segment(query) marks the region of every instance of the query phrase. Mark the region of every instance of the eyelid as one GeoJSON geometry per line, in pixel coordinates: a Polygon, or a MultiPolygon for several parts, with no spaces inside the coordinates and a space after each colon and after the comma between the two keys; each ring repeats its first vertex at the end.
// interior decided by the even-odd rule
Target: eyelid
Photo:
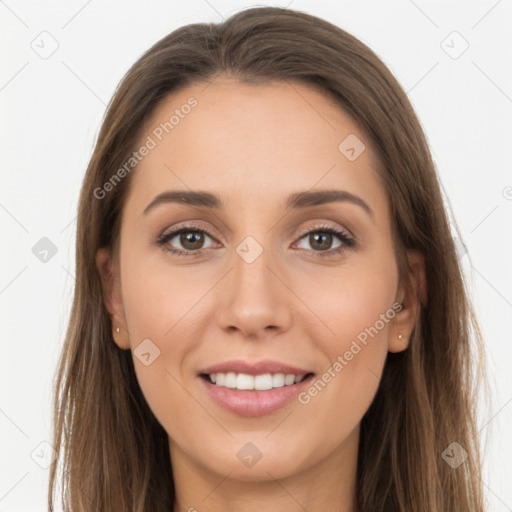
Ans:
{"type": "MultiPolygon", "coordinates": [[[[321,220],[313,224],[301,229],[296,233],[295,237],[302,237],[307,234],[316,229],[328,229],[333,228],[337,230],[341,231],[345,233],[352,238],[355,238],[351,231],[346,228],[334,226],[331,221],[321,220]]],[[[166,235],[174,232],[174,234],[181,229],[189,229],[194,228],[201,231],[204,231],[208,236],[213,237],[210,233],[210,229],[205,227],[200,224],[197,224],[193,221],[184,221],[172,227],[171,231],[168,233],[165,230],[160,237],[168,236],[166,235]]]]}
{"type": "Polygon", "coordinates": [[[339,227],[333,224],[332,221],[316,221],[316,223],[310,225],[305,228],[301,229],[296,236],[298,237],[302,237],[307,234],[313,231],[324,229],[334,229],[341,232],[345,233],[349,237],[355,240],[355,236],[348,229],[343,227],[339,227]]]}
{"type": "MultiPolygon", "coordinates": [[[[169,234],[173,234],[175,236],[182,230],[188,230],[193,231],[195,230],[203,232],[212,238],[214,237],[210,232],[215,230],[206,227],[194,221],[184,221],[173,226],[170,229],[168,228],[161,234],[159,238],[167,237],[169,234]]],[[[217,237],[217,235],[214,236],[217,237]]]]}

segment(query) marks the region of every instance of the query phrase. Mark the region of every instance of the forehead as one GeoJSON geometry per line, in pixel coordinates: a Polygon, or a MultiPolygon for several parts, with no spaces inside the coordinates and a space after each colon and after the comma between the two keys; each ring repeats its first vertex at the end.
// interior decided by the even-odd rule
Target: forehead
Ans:
{"type": "Polygon", "coordinates": [[[254,201],[280,201],[291,192],[315,189],[340,188],[361,196],[375,209],[386,208],[386,198],[376,170],[379,163],[368,139],[354,120],[327,95],[314,87],[294,82],[277,82],[267,85],[248,85],[233,79],[222,78],[209,83],[192,84],[170,95],[162,101],[147,122],[139,144],[151,146],[135,169],[128,202],[141,212],[153,196],[165,190],[186,189],[211,191],[231,202],[248,204],[254,201]]]}

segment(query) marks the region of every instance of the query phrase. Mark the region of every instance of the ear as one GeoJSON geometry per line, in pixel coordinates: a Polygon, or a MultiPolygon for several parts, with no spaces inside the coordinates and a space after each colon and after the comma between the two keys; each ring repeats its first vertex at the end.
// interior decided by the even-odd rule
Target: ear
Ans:
{"type": "Polygon", "coordinates": [[[101,279],[103,294],[103,300],[112,322],[112,335],[115,343],[122,349],[130,349],[130,345],[122,301],[121,294],[118,266],[111,253],[110,248],[101,248],[97,251],[96,258],[96,263],[101,279]]]}
{"type": "Polygon", "coordinates": [[[417,250],[408,250],[407,254],[407,258],[409,265],[409,272],[400,285],[397,294],[397,302],[403,306],[395,316],[391,330],[388,345],[389,352],[399,352],[404,350],[408,347],[410,338],[415,325],[421,313],[421,306],[427,305],[427,297],[426,278],[424,258],[421,252],[417,250]]]}

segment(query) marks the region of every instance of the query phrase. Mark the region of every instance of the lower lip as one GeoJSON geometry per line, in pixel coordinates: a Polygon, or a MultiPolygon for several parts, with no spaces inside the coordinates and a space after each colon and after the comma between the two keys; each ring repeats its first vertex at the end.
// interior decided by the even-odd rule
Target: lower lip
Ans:
{"type": "Polygon", "coordinates": [[[211,397],[223,408],[233,413],[243,416],[262,416],[273,412],[285,406],[291,402],[308,386],[314,375],[311,375],[299,383],[263,391],[257,390],[239,390],[215,385],[203,377],[199,377],[211,397]]]}

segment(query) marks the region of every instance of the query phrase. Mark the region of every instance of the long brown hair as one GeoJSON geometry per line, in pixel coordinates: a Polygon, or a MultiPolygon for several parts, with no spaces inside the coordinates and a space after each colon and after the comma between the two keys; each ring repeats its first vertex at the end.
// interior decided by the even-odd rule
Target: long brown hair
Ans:
{"type": "Polygon", "coordinates": [[[177,29],[147,50],[125,75],[109,105],[82,186],[79,204],[76,246],[76,285],[69,323],[55,381],[54,408],[54,446],[60,456],[51,469],[48,497],[51,512],[58,493],[65,511],[80,512],[106,511],[167,512],[173,508],[174,489],[167,434],[150,410],[138,384],[130,351],[119,349],[113,341],[111,321],[105,307],[95,256],[99,247],[118,247],[120,214],[132,174],[119,181],[101,200],[94,195],[132,155],[147,119],[167,95],[188,84],[209,81],[224,75],[254,84],[272,81],[298,81],[318,87],[356,120],[372,142],[382,166],[379,171],[391,206],[394,237],[401,278],[408,274],[403,251],[414,248],[424,255],[428,301],[422,301],[421,313],[406,351],[388,354],[379,390],[361,423],[356,496],[358,512],[484,512],[480,475],[480,458],[475,421],[475,394],[481,373],[474,360],[483,361],[482,338],[465,285],[435,169],[424,133],[404,90],[373,51],[341,28],[308,14],[284,8],[266,7],[243,10],[221,23],[197,23],[177,29]],[[467,453],[469,457],[456,467],[446,461],[445,451],[453,443],[448,455],[467,453]],[[59,479],[63,485],[59,493],[55,490],[59,479]]]}

